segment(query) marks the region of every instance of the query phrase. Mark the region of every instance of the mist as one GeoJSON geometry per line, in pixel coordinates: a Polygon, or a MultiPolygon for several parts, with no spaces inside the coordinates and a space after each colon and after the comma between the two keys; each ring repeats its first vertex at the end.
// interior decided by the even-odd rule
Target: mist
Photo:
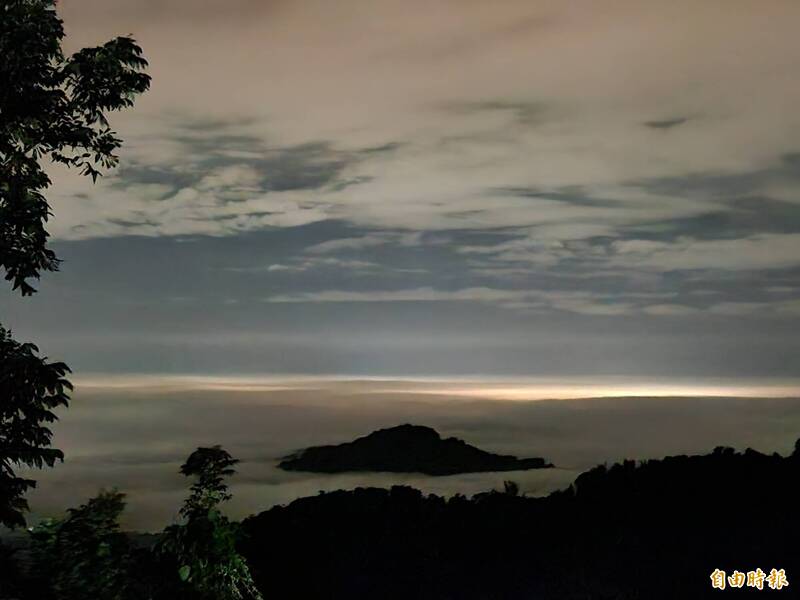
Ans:
{"type": "MultiPolygon", "coordinates": [[[[797,397],[659,396],[540,399],[557,391],[553,385],[510,388],[501,381],[363,380],[297,378],[272,381],[143,378],[118,380],[112,378],[77,387],[72,405],[56,426],[54,445],[66,451],[65,464],[36,474],[40,484],[30,496],[33,520],[56,515],[94,495],[100,488],[116,487],[128,494],[129,505],[122,525],[135,530],[157,530],[174,520],[188,484],[178,473],[178,467],[196,446],[221,444],[242,461],[232,482],[234,498],[225,509],[236,519],[324,490],[404,484],[445,496],[501,489],[504,480],[513,478],[528,495],[543,495],[569,485],[579,473],[595,465],[629,458],[642,459],[707,452],[720,445],[788,454],[800,432],[800,402],[797,397]],[[433,426],[443,437],[455,436],[488,451],[524,456],[542,456],[555,463],[556,469],[434,477],[411,474],[367,473],[328,475],[283,472],[275,467],[279,458],[307,446],[348,441],[377,429],[405,423],[433,426]],[[508,400],[508,389],[518,390],[515,400],[508,400]]],[[[762,385],[750,389],[779,395],[791,388],[762,385]]],[[[617,382],[609,391],[640,390],[642,384],[617,382]]]]}

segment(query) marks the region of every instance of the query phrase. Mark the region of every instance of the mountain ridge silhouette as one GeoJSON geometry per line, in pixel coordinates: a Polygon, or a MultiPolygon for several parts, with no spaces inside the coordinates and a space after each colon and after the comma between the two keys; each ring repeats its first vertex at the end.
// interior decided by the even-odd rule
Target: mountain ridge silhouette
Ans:
{"type": "Polygon", "coordinates": [[[406,423],[398,426],[376,430],[369,434],[341,444],[310,447],[282,459],[277,466],[283,470],[328,473],[353,472],[413,472],[436,476],[481,472],[497,472],[549,468],[554,466],[542,458],[520,458],[510,455],[494,454],[480,449],[454,437],[442,438],[434,428],[406,423]]]}
{"type": "MultiPolygon", "coordinates": [[[[601,464],[581,474],[571,486],[542,497],[520,495],[515,484],[468,498],[460,494],[447,498],[398,484],[387,489],[369,487],[325,492],[277,506],[244,520],[242,550],[253,570],[255,581],[269,594],[286,598],[420,598],[435,600],[540,598],[544,600],[657,600],[720,598],[709,577],[716,568],[726,572],[783,569],[793,587],[800,569],[796,540],[800,537],[800,439],[792,453],[784,456],[720,446],[710,453],[601,464]]],[[[757,590],[725,590],[734,594],[757,590]]],[[[781,597],[792,597],[792,586],[781,597]]]]}

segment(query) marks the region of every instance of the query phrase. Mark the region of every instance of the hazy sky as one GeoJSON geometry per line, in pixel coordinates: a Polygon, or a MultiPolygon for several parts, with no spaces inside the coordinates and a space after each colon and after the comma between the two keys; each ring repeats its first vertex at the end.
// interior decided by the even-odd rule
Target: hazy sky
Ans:
{"type": "Polygon", "coordinates": [[[402,482],[440,493],[481,491],[502,484],[498,474],[432,478],[378,475],[318,476],[278,472],[275,459],[303,446],[348,440],[377,428],[411,420],[494,451],[549,458],[559,469],[514,475],[534,495],[567,485],[578,471],[602,461],[708,451],[720,443],[787,453],[797,437],[800,409],[797,400],[732,398],[736,396],[798,396],[800,367],[800,1],[785,0],[59,0],[71,50],[119,35],[136,36],[151,63],[152,89],[113,123],[125,141],[120,167],[97,184],[53,170],[54,246],[65,262],[60,273],[46,275],[32,300],[0,293],[2,323],[75,369],[76,401],[54,430],[68,463],[44,474],[31,499],[35,517],[78,503],[102,486],[117,485],[132,495],[127,526],[150,528],[170,521],[186,489],[176,467],[197,445],[221,443],[243,461],[231,512],[239,516],[322,489],[402,482]],[[527,398],[656,394],[721,397],[512,402],[527,398]]]}
{"type": "Polygon", "coordinates": [[[73,48],[131,32],[151,62],[152,90],[114,123],[126,141],[121,167],[97,185],[55,171],[53,235],[65,263],[61,273],[47,276],[33,301],[1,296],[4,323],[81,371],[240,373],[651,375],[792,377],[799,372],[800,264],[800,4],[795,0],[618,1],[348,0],[63,0],[58,4],[73,48]]]}

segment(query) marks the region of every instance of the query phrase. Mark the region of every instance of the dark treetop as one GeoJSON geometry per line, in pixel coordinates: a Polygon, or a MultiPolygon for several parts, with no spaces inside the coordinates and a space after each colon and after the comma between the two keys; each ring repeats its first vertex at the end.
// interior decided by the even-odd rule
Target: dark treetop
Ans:
{"type": "Polygon", "coordinates": [[[525,470],[552,467],[543,458],[530,458],[520,459],[514,456],[493,454],[479,449],[455,438],[442,439],[434,429],[422,426],[406,424],[377,431],[348,443],[308,448],[281,461],[278,466],[285,470],[331,473],[357,471],[413,472],[433,475],[449,475],[458,473],[525,470]]]}

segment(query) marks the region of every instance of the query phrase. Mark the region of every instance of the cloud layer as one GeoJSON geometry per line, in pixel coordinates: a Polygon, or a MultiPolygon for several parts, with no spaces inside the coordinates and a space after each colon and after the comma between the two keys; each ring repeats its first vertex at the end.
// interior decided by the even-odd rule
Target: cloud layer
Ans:
{"type": "MultiPolygon", "coordinates": [[[[183,319],[174,306],[190,307],[196,326],[227,320],[219,307],[235,308],[255,323],[266,310],[335,331],[358,321],[355,312],[374,311],[370,325],[390,338],[403,330],[396,315],[428,311],[439,336],[459,330],[440,315],[474,311],[488,331],[536,330],[539,318],[617,321],[629,319],[679,335],[689,347],[701,322],[715,322],[719,348],[726,328],[735,328],[740,341],[795,319],[800,308],[800,88],[796,34],[800,5],[790,0],[641,3],[633,0],[599,2],[454,1],[325,1],[139,2],[87,0],[61,3],[71,45],[76,47],[130,31],[140,40],[152,65],[153,88],[134,109],[115,120],[126,143],[120,168],[94,187],[70,174],[55,171],[53,235],[74,270],[58,280],[59,306],[52,310],[75,324],[107,316],[102,331],[128,330],[121,306],[135,304],[169,337],[183,319]],[[349,305],[351,315],[336,324],[323,315],[349,305]]],[[[43,329],[24,308],[15,309],[33,334],[43,329]]],[[[564,325],[549,335],[571,337],[580,325],[564,325]]],[[[459,327],[478,329],[474,315],[459,327]]],[[[219,328],[235,338],[234,325],[219,328]]]]}
{"type": "MultiPolygon", "coordinates": [[[[307,446],[348,441],[379,428],[410,422],[434,426],[443,436],[456,436],[489,451],[520,456],[545,456],[559,468],[513,473],[513,478],[529,495],[542,495],[569,485],[580,472],[608,460],[660,458],[668,454],[709,452],[716,446],[753,447],[763,452],[789,453],[800,425],[800,404],[794,399],[758,398],[640,398],[507,402],[497,398],[497,387],[515,384],[478,382],[282,380],[259,386],[233,380],[216,389],[202,380],[144,381],[131,380],[80,386],[75,402],[57,427],[55,444],[66,452],[65,464],[34,474],[39,484],[30,497],[34,520],[60,514],[67,506],[75,506],[97,493],[99,487],[114,485],[129,496],[123,526],[140,530],[159,530],[171,522],[186,493],[186,481],[179,473],[179,465],[197,445],[220,443],[241,461],[232,480],[234,499],[225,509],[237,519],[323,490],[404,484],[441,495],[472,494],[500,488],[510,473],[484,473],[439,477],[405,474],[360,473],[333,475],[283,472],[274,466],[279,458],[307,446]],[[191,403],[192,419],[186,419],[186,407],[191,403]]],[[[517,398],[538,397],[535,387],[517,398]]]]}

